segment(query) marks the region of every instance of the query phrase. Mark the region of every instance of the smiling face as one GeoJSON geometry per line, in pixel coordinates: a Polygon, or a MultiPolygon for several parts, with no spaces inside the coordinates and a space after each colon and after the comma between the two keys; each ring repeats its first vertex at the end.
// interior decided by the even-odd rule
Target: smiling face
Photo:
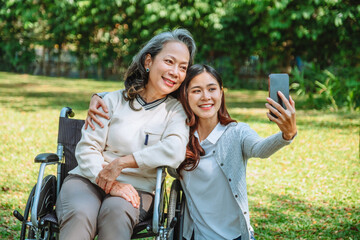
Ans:
{"type": "Polygon", "coordinates": [[[206,72],[203,72],[192,79],[189,84],[187,90],[188,98],[188,102],[191,109],[197,117],[201,120],[208,120],[218,122],[218,111],[221,105],[223,92],[217,80],[210,74],[206,72]]]}
{"type": "Polygon", "coordinates": [[[153,100],[157,99],[162,98],[178,89],[184,80],[190,59],[190,55],[189,51],[187,47],[184,43],[175,41],[171,41],[164,44],[162,49],[154,58],[149,53],[145,59],[145,67],[150,69],[149,75],[149,79],[145,91],[147,96],[153,100]]]}

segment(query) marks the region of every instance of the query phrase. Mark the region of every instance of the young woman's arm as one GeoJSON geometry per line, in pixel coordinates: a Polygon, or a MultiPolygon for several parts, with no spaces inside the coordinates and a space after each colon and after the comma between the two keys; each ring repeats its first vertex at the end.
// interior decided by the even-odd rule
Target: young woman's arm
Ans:
{"type": "Polygon", "coordinates": [[[108,92],[101,92],[103,93],[98,93],[93,95],[90,102],[87,117],[85,121],[85,128],[86,130],[89,125],[94,131],[95,129],[95,125],[94,127],[93,121],[98,124],[102,129],[104,126],[100,120],[98,119],[96,115],[97,115],[106,119],[109,119],[108,112],[108,108],[104,100],[103,101],[104,96],[108,94],[108,92]],[[99,110],[100,106],[104,110],[102,111],[99,110]]]}
{"type": "Polygon", "coordinates": [[[246,158],[257,157],[262,158],[266,158],[273,154],[284,146],[290,144],[292,140],[297,134],[296,120],[295,109],[295,103],[290,96],[290,103],[280,91],[279,96],[281,97],[287,108],[286,110],[280,105],[270,98],[267,98],[268,103],[266,103],[266,107],[273,113],[278,117],[276,118],[267,113],[269,119],[277,124],[281,132],[270,136],[266,138],[262,138],[253,130],[248,127],[242,132],[244,137],[242,142],[243,146],[243,153],[246,158]]]}

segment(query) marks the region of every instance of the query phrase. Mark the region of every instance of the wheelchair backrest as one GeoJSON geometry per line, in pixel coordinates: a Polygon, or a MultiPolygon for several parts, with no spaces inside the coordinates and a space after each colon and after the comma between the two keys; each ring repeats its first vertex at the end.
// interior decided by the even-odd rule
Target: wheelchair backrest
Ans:
{"type": "Polygon", "coordinates": [[[85,122],[84,120],[73,119],[62,117],[60,117],[59,121],[58,144],[62,144],[63,148],[63,156],[64,160],[61,166],[61,185],[65,177],[69,174],[67,173],[78,165],[75,156],[75,149],[77,144],[81,138],[81,130],[85,122]]]}

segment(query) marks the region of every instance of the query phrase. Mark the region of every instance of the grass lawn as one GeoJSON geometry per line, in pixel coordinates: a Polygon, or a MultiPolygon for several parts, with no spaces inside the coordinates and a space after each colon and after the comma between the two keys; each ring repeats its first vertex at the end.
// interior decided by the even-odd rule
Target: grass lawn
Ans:
{"type": "MultiPolygon", "coordinates": [[[[301,99],[295,98],[298,108],[297,113],[298,135],[292,144],[267,159],[250,159],[247,174],[249,201],[252,225],[257,239],[360,239],[360,187],[359,135],[360,117],[359,113],[335,113],[301,108],[301,99]]],[[[0,72],[0,225],[0,239],[18,239],[21,224],[11,215],[14,208],[23,212],[29,192],[36,181],[39,165],[33,163],[34,158],[38,153],[56,151],[58,117],[60,109],[65,106],[71,106],[76,113],[77,118],[85,118],[89,99],[93,92],[110,91],[122,88],[122,83],[110,81],[98,81],[87,79],[71,79],[43,77],[0,72]]],[[[231,115],[239,121],[246,122],[263,137],[278,132],[277,126],[266,118],[264,105],[267,93],[263,91],[236,90],[228,90],[226,99],[231,115]]],[[[55,168],[49,168],[48,173],[55,173],[55,168]]]]}

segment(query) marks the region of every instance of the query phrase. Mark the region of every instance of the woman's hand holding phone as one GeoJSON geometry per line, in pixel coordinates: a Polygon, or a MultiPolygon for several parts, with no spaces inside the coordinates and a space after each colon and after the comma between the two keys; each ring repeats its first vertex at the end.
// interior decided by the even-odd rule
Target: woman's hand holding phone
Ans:
{"type": "Polygon", "coordinates": [[[279,91],[278,94],[282,101],[286,107],[286,109],[283,108],[280,104],[276,102],[272,99],[268,97],[267,100],[268,103],[265,104],[266,108],[269,109],[270,112],[267,113],[268,118],[272,121],[276,123],[283,134],[283,138],[286,140],[290,140],[293,139],[297,132],[296,122],[296,118],[295,103],[291,97],[290,95],[288,100],[281,91],[279,91]],[[277,117],[273,116],[269,113],[271,113],[277,117]]]}

